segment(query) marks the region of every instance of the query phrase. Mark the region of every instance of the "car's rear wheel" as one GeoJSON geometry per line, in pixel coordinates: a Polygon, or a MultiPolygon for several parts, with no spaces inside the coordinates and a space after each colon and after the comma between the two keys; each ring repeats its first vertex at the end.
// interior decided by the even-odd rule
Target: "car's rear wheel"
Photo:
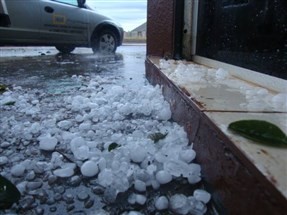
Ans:
{"type": "Polygon", "coordinates": [[[94,53],[106,54],[110,54],[115,52],[117,47],[117,38],[115,34],[112,30],[106,29],[105,29],[98,34],[92,37],[92,49],[94,53]]]}
{"type": "Polygon", "coordinates": [[[58,45],[56,46],[55,46],[58,51],[62,53],[67,54],[73,51],[75,48],[74,46],[66,45],[58,45]]]}

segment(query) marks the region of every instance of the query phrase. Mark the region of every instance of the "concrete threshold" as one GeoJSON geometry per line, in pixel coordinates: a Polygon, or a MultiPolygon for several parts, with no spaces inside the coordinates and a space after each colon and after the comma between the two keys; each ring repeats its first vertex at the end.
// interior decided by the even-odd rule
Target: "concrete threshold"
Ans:
{"type": "MultiPolygon", "coordinates": [[[[278,148],[257,144],[249,140],[234,134],[227,130],[227,125],[231,122],[244,119],[258,119],[270,121],[282,128],[282,130],[287,134],[287,112],[284,106],[277,107],[267,104],[264,109],[257,107],[250,109],[245,97],[240,90],[228,86],[228,83],[219,86],[206,86],[202,88],[198,88],[196,83],[192,82],[183,84],[179,81],[170,79],[171,75],[160,68],[160,58],[148,56],[146,60],[146,76],[150,83],[154,85],[160,85],[166,99],[170,104],[173,119],[185,128],[189,138],[190,143],[193,143],[194,148],[197,153],[197,162],[201,165],[203,179],[208,191],[212,193],[213,200],[217,206],[220,214],[244,215],[255,214],[265,215],[285,214],[287,210],[287,148],[278,148]]],[[[238,85],[239,81],[247,90],[257,86],[232,76],[230,85],[238,85]]],[[[274,91],[267,92],[276,95],[274,91]]],[[[193,62],[184,62],[188,64],[193,62]]]]}

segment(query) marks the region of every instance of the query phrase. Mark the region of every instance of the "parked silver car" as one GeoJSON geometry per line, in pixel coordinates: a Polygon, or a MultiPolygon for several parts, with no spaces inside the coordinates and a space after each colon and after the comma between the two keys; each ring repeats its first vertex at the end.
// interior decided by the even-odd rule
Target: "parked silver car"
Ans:
{"type": "Polygon", "coordinates": [[[117,47],[122,44],[123,36],[123,29],[111,19],[98,13],[86,4],[84,0],[0,0],[0,46],[9,45],[30,46],[34,45],[41,46],[55,46],[60,52],[67,53],[72,51],[77,47],[91,47],[94,53],[112,53],[116,51],[117,47]]]}

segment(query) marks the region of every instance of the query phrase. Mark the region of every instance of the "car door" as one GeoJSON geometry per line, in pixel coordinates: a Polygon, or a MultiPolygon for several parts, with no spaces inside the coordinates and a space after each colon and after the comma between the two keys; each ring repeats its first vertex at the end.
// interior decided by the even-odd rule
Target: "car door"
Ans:
{"type": "Polygon", "coordinates": [[[0,0],[1,11],[0,12],[2,16],[0,17],[5,17],[5,21],[0,26],[0,42],[3,44],[25,44],[29,43],[33,44],[39,42],[39,37],[40,17],[39,4],[39,0],[0,0]]]}
{"type": "Polygon", "coordinates": [[[42,14],[41,34],[41,38],[47,43],[56,44],[70,44],[72,43],[76,45],[88,43],[88,18],[85,8],[79,8],[77,0],[40,0],[40,10],[42,14]]]}

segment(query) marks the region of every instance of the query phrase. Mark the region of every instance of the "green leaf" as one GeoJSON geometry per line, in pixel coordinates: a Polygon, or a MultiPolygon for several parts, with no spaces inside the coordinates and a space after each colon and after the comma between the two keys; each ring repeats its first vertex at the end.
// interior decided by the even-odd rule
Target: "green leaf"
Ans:
{"type": "Polygon", "coordinates": [[[162,134],[164,133],[158,132],[151,134],[148,136],[152,141],[153,139],[154,143],[156,143],[160,140],[165,138],[166,137],[168,133],[162,134]]]}
{"type": "Polygon", "coordinates": [[[0,93],[2,93],[6,91],[7,90],[7,86],[2,84],[0,84],[0,93]]]}
{"type": "Polygon", "coordinates": [[[287,148],[287,137],[285,133],[278,127],[275,125],[269,122],[261,120],[239,120],[241,121],[236,121],[229,124],[228,128],[233,131],[247,138],[260,143],[267,144],[273,146],[286,146],[287,148]]]}
{"type": "Polygon", "coordinates": [[[5,105],[13,105],[17,102],[13,101],[11,101],[4,104],[5,105]]]}
{"type": "Polygon", "coordinates": [[[109,152],[119,147],[120,147],[120,145],[114,142],[110,144],[108,148],[108,150],[109,152]]]}
{"type": "Polygon", "coordinates": [[[0,208],[1,210],[5,209],[9,209],[13,204],[19,201],[21,195],[18,189],[7,179],[0,175],[0,208]]]}

